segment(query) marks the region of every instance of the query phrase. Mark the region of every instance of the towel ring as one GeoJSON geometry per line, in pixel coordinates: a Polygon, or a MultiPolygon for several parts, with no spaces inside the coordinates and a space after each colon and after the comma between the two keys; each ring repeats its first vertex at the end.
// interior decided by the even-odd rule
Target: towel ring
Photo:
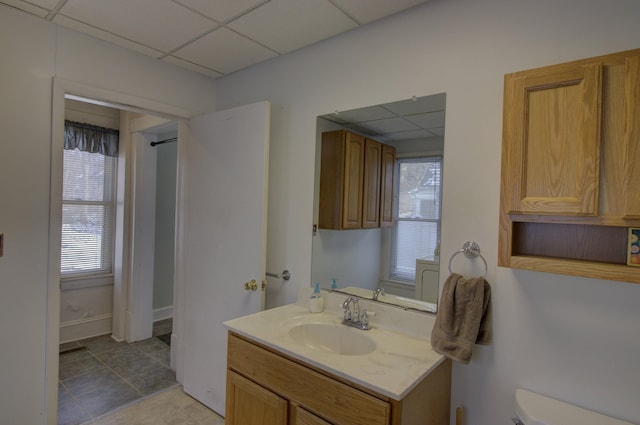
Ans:
{"type": "Polygon", "coordinates": [[[482,260],[484,264],[485,268],[485,272],[483,277],[486,277],[488,270],[488,266],[486,261],[480,252],[480,247],[476,242],[472,241],[466,241],[461,249],[453,253],[449,261],[448,268],[450,273],[452,273],[451,265],[453,260],[458,254],[462,253],[468,258],[474,258],[479,256],[482,260]]]}

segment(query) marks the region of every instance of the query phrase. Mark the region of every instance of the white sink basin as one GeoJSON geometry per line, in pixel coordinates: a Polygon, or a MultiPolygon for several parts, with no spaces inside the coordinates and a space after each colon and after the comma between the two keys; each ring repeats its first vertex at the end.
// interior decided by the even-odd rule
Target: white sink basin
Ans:
{"type": "Polygon", "coordinates": [[[376,344],[372,338],[366,335],[365,331],[354,329],[341,325],[321,323],[304,323],[292,327],[289,332],[289,336],[296,342],[310,348],[321,351],[344,355],[364,355],[373,352],[376,348],[376,344]]]}

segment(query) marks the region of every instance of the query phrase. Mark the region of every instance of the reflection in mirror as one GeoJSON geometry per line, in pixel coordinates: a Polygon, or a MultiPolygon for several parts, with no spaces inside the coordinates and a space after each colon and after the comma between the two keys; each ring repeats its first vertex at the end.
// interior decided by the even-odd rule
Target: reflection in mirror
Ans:
{"type": "MultiPolygon", "coordinates": [[[[312,250],[312,284],[318,282],[323,289],[335,289],[348,294],[423,311],[435,312],[437,307],[440,261],[439,252],[441,199],[446,97],[444,93],[345,111],[338,111],[317,117],[316,169],[314,195],[314,219],[315,229],[312,250]],[[342,230],[328,229],[319,218],[321,209],[326,209],[326,198],[320,203],[323,134],[343,129],[345,137],[356,134],[395,148],[393,188],[393,222],[390,226],[342,230]]],[[[325,141],[325,174],[329,170],[338,176],[330,186],[336,188],[337,199],[344,195],[342,202],[359,202],[342,186],[347,172],[326,166],[327,146],[325,141]]],[[[326,175],[322,180],[326,187],[326,175]]]]}

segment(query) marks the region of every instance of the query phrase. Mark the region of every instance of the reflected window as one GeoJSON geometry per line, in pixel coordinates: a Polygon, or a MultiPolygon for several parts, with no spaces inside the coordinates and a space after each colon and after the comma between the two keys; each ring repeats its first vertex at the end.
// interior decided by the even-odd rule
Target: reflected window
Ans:
{"type": "Polygon", "coordinates": [[[414,284],[415,280],[415,271],[416,259],[433,259],[439,249],[440,231],[442,156],[427,156],[425,157],[398,159],[396,164],[397,176],[396,180],[397,184],[394,210],[396,214],[394,221],[390,262],[390,277],[395,280],[403,281],[414,284]]]}

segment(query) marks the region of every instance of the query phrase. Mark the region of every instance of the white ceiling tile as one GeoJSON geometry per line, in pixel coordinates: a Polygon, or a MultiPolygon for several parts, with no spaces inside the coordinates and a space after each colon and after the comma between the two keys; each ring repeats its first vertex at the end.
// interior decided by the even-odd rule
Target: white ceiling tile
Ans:
{"type": "Polygon", "coordinates": [[[173,53],[175,56],[199,64],[216,71],[226,74],[255,64],[277,56],[277,54],[225,28],[221,28],[173,53]]]}
{"type": "Polygon", "coordinates": [[[42,18],[46,17],[50,11],[44,9],[25,2],[20,0],[2,0],[0,3],[8,5],[32,14],[42,18]]]}
{"type": "Polygon", "coordinates": [[[434,136],[428,131],[426,130],[417,130],[413,131],[400,132],[390,133],[386,135],[390,140],[413,140],[429,138],[434,136]]]}
{"type": "Polygon", "coordinates": [[[168,56],[162,59],[162,60],[196,72],[215,78],[221,77],[223,74],[213,71],[209,69],[173,56],[168,56]]]}
{"type": "Polygon", "coordinates": [[[437,136],[444,136],[445,134],[445,128],[443,127],[439,127],[437,128],[429,128],[429,132],[430,132],[437,136]]]}
{"type": "Polygon", "coordinates": [[[395,115],[384,109],[379,106],[374,106],[370,107],[366,107],[352,110],[344,111],[339,111],[335,116],[348,122],[354,123],[358,123],[362,122],[394,117],[395,115]]]}
{"type": "Polygon", "coordinates": [[[366,127],[378,133],[389,133],[414,130],[420,129],[417,126],[399,117],[391,118],[374,121],[367,122],[366,127]]]}
{"type": "Polygon", "coordinates": [[[60,0],[29,0],[29,3],[45,8],[51,10],[55,8],[59,1],[60,0]]]}
{"type": "Polygon", "coordinates": [[[405,117],[407,120],[423,128],[443,127],[445,120],[445,111],[437,111],[439,112],[434,112],[416,115],[408,116],[405,117]]]}
{"type": "Polygon", "coordinates": [[[149,47],[167,52],[172,50],[204,33],[216,27],[215,23],[169,0],[108,0],[69,0],[59,12],[64,15],[92,26],[130,40],[134,40],[149,47]]]}
{"type": "Polygon", "coordinates": [[[424,3],[429,0],[333,0],[335,4],[351,16],[355,18],[359,23],[364,24],[374,21],[381,18],[401,11],[419,4],[424,3]]]}
{"type": "Polygon", "coordinates": [[[53,22],[66,27],[95,37],[116,45],[156,58],[160,57],[164,55],[162,52],[120,37],[111,33],[101,30],[58,14],[54,17],[53,22]]]}
{"type": "Polygon", "coordinates": [[[242,14],[260,4],[265,2],[265,0],[173,0],[177,3],[182,4],[206,16],[219,22],[225,22],[242,14]]]}
{"type": "Polygon", "coordinates": [[[281,53],[286,53],[322,40],[356,27],[356,23],[346,15],[326,0],[273,0],[230,23],[229,27],[281,53]]]}

